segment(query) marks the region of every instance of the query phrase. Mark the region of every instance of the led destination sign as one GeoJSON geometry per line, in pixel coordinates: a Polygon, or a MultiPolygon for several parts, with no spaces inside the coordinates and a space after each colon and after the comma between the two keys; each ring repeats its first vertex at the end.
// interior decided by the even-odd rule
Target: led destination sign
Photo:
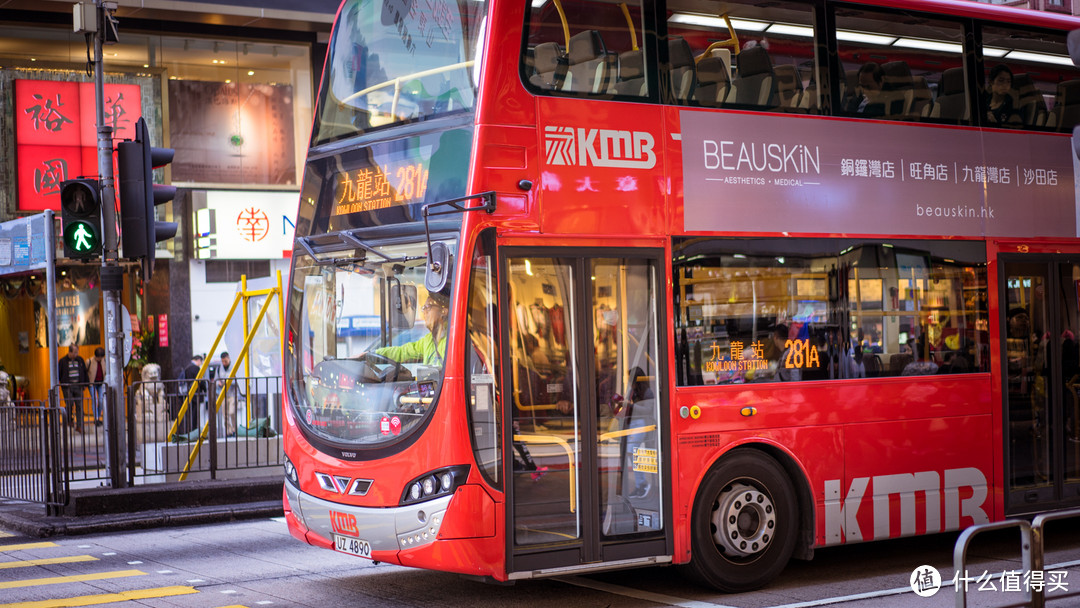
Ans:
{"type": "Polygon", "coordinates": [[[388,208],[399,205],[406,205],[423,201],[426,193],[429,173],[429,154],[422,154],[422,158],[418,160],[414,159],[391,161],[374,166],[364,167],[338,173],[335,177],[336,189],[332,215],[342,215],[388,208]]]}
{"type": "MultiPolygon", "coordinates": [[[[715,341],[711,347],[711,359],[704,362],[703,371],[713,373],[743,374],[747,373],[766,372],[771,368],[769,360],[765,358],[765,346],[761,341],[755,341],[747,348],[742,341],[733,341],[729,346],[731,352],[725,353],[715,341]]],[[[784,344],[784,351],[773,365],[789,369],[819,369],[821,365],[820,354],[816,345],[806,338],[787,339],[784,344]]]]}
{"type": "Polygon", "coordinates": [[[471,128],[440,128],[396,139],[346,147],[309,160],[307,164],[297,221],[298,235],[422,221],[421,212],[423,205],[463,196],[466,192],[473,134],[471,128]]]}

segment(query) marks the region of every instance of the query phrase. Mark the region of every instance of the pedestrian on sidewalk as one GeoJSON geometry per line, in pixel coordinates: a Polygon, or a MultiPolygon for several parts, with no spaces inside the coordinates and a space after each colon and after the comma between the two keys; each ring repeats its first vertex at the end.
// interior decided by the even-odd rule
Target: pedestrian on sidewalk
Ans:
{"type": "Polygon", "coordinates": [[[188,409],[178,429],[179,433],[184,434],[200,427],[200,412],[205,419],[207,386],[205,380],[196,381],[205,358],[202,354],[195,354],[187,366],[180,372],[179,379],[183,381],[179,383],[180,393],[173,416],[178,417],[183,404],[191,390],[192,383],[199,382],[191,401],[188,405],[188,409]]]}
{"type": "Polygon", "coordinates": [[[76,432],[83,433],[83,409],[84,391],[88,382],[88,374],[85,361],[78,353],[78,347],[74,344],[70,344],[67,355],[61,358],[58,363],[58,376],[61,389],[66,405],[68,417],[68,425],[75,428],[76,432]]]}
{"type": "Polygon", "coordinates": [[[220,368],[217,374],[217,387],[219,391],[225,390],[224,407],[224,431],[226,436],[235,436],[237,429],[237,408],[238,398],[242,398],[244,394],[240,382],[235,379],[227,380],[231,370],[231,358],[228,352],[223,352],[220,357],[220,368]]]}
{"type": "Polygon", "coordinates": [[[106,390],[105,377],[105,360],[104,362],[105,350],[103,347],[96,347],[94,354],[88,364],[88,377],[90,384],[90,394],[95,426],[102,426],[103,415],[105,406],[105,394],[106,390]]]}

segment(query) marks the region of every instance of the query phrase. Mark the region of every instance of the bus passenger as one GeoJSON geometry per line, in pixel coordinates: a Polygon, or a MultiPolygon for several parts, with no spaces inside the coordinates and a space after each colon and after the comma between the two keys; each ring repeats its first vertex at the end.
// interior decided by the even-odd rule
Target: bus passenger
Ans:
{"type": "Polygon", "coordinates": [[[1011,122],[1019,117],[1014,107],[1011,92],[1013,77],[1011,70],[1005,64],[999,64],[990,70],[989,79],[989,86],[986,94],[983,99],[984,116],[989,123],[1001,125],[1011,122]]]}
{"type": "Polygon", "coordinates": [[[398,346],[389,346],[375,349],[374,353],[401,363],[412,362],[418,362],[425,365],[438,366],[443,365],[446,347],[447,331],[447,321],[449,301],[448,297],[441,293],[431,293],[421,309],[425,325],[429,333],[414,341],[398,346]]]}
{"type": "Polygon", "coordinates": [[[801,380],[801,370],[796,367],[787,367],[786,365],[791,356],[791,350],[794,346],[789,339],[789,329],[787,325],[783,324],[778,324],[774,329],[772,335],[772,339],[777,351],[780,355],[778,360],[774,379],[777,381],[797,381],[801,380]]]}
{"type": "Polygon", "coordinates": [[[884,104],[879,100],[883,88],[884,72],[880,65],[875,62],[868,62],[859,68],[857,75],[857,81],[856,94],[848,98],[844,108],[844,112],[861,114],[865,116],[883,116],[885,112],[884,104]]]}
{"type": "Polygon", "coordinates": [[[1013,307],[1007,313],[1008,334],[1006,340],[1007,372],[1008,391],[1010,395],[1010,402],[1029,397],[1031,392],[1031,387],[1034,383],[1035,361],[1035,351],[1031,331],[1030,318],[1028,312],[1023,307],[1013,307]]]}

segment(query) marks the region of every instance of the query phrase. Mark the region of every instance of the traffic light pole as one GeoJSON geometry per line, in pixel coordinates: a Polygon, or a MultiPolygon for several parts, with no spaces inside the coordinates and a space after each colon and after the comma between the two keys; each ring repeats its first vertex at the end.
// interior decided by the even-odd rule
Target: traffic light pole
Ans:
{"type": "Polygon", "coordinates": [[[123,351],[124,339],[122,322],[121,295],[124,274],[119,264],[118,230],[113,163],[113,127],[106,125],[104,99],[103,46],[111,11],[116,9],[116,3],[95,0],[97,30],[94,34],[96,119],[97,133],[98,170],[101,185],[102,251],[101,283],[104,296],[106,367],[105,432],[111,485],[115,488],[127,487],[128,478],[127,471],[126,424],[123,372],[123,351]]]}

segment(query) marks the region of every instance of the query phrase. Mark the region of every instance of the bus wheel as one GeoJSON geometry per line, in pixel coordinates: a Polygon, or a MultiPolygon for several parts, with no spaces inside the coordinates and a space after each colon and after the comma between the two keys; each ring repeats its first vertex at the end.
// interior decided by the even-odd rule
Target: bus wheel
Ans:
{"type": "Polygon", "coordinates": [[[739,448],[723,458],[708,474],[695,499],[692,516],[692,555],[688,568],[691,575],[707,585],[726,592],[744,592],[764,586],[780,574],[792,554],[796,541],[799,518],[795,491],[784,469],[773,459],[755,450],[739,448]]]}

